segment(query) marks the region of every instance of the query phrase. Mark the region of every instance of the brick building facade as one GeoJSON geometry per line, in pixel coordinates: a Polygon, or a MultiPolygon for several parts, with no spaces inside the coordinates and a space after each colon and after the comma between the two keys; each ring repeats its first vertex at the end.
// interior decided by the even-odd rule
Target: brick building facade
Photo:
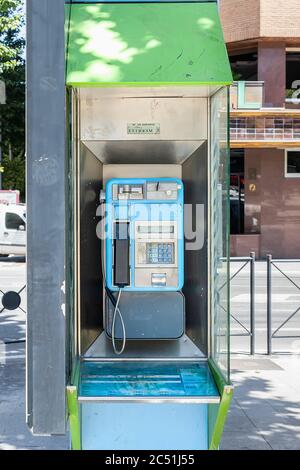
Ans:
{"type": "Polygon", "coordinates": [[[300,258],[300,51],[300,0],[253,0],[249,1],[233,0],[219,0],[224,33],[235,79],[240,82],[234,88],[236,96],[232,98],[231,123],[231,206],[232,228],[231,243],[232,255],[242,256],[249,255],[249,251],[255,251],[258,258],[264,258],[269,253],[278,258],[300,258]]]}
{"type": "Polygon", "coordinates": [[[220,7],[222,24],[226,42],[230,45],[241,46],[241,41],[251,41],[267,39],[272,41],[277,38],[286,39],[291,44],[294,40],[298,45],[300,34],[300,6],[298,0],[220,0],[220,7]]]}

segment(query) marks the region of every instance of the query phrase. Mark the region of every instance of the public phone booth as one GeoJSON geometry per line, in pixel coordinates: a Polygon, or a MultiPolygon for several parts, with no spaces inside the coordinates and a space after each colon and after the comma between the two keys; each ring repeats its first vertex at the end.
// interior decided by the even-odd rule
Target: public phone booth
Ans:
{"type": "Polygon", "coordinates": [[[31,0],[28,4],[28,138],[27,142],[28,222],[27,422],[34,434],[64,434],[69,426],[72,450],[178,449],[197,450],[218,449],[232,395],[229,373],[229,232],[228,88],[232,79],[216,1],[146,1],[142,2],[54,1],[31,0]]]}

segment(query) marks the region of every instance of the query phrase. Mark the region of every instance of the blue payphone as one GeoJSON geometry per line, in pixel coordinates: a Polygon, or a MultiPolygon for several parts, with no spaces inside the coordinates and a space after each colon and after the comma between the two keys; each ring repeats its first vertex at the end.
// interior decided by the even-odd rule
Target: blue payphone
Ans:
{"type": "Polygon", "coordinates": [[[183,288],[184,280],[184,239],[183,220],[184,190],[182,181],[175,179],[165,178],[161,179],[115,179],[108,182],[106,188],[107,220],[106,255],[106,280],[108,288],[113,291],[119,290],[120,286],[127,291],[177,291],[183,288]]]}
{"type": "Polygon", "coordinates": [[[114,179],[107,182],[106,189],[106,260],[105,264],[107,303],[107,332],[112,338],[115,351],[115,339],[123,339],[123,351],[125,346],[124,338],[139,339],[176,339],[184,333],[184,300],[181,291],[184,284],[184,186],[181,180],[174,178],[150,179],[114,179]],[[142,300],[137,308],[139,295],[142,300]],[[163,304],[165,305],[164,311],[160,312],[163,304]]]}

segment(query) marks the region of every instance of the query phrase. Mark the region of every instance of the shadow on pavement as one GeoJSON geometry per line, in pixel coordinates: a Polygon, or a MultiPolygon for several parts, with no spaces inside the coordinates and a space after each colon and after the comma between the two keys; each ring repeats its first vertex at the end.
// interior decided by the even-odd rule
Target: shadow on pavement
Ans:
{"type": "Polygon", "coordinates": [[[234,399],[230,410],[228,420],[226,424],[221,446],[221,450],[300,450],[300,406],[298,396],[299,380],[293,379],[292,370],[273,370],[233,371],[232,378],[235,386],[234,399]]]}
{"type": "MultiPolygon", "coordinates": [[[[69,435],[63,436],[41,437],[33,436],[29,430],[26,424],[25,395],[25,350],[24,345],[10,345],[5,347],[5,360],[0,361],[0,380],[2,385],[0,388],[0,450],[69,450],[69,435]]],[[[45,410],[46,414],[50,410],[45,410]]]]}

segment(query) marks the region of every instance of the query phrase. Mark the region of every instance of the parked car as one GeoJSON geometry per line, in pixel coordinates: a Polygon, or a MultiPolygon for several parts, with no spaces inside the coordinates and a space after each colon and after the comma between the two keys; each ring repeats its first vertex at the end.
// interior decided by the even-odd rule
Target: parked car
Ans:
{"type": "Polygon", "coordinates": [[[22,204],[2,204],[0,206],[0,256],[17,255],[26,255],[26,206],[22,204]]]}

